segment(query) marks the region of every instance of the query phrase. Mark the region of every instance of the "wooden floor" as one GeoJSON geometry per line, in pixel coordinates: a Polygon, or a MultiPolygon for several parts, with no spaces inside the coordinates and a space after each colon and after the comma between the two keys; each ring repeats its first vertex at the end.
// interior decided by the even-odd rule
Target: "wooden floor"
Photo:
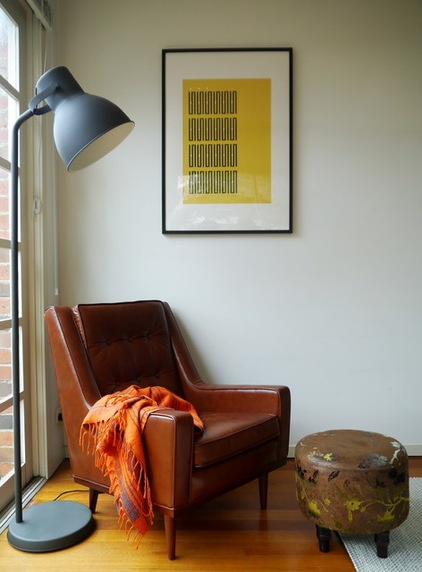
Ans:
{"type": "MultiPolygon", "coordinates": [[[[0,537],[0,571],[5,572],[89,572],[166,571],[247,571],[310,572],[352,572],[354,568],[344,548],[336,536],[332,538],[331,553],[319,553],[314,526],[305,519],[296,506],[293,461],[289,460],[287,466],[270,474],[268,511],[261,512],[258,508],[258,494],[257,483],[251,483],[221,497],[186,515],[178,521],[177,558],[171,562],[167,559],[162,517],[158,514],[153,526],[143,539],[138,549],[126,537],[125,532],[119,529],[113,499],[108,495],[101,495],[98,504],[98,511],[95,516],[96,528],[92,535],[80,544],[62,551],[40,554],[31,554],[14,549],[8,544],[5,531],[0,537]]],[[[64,463],[54,476],[36,496],[34,502],[53,500],[59,494],[79,487],[73,483],[68,464],[64,463]]],[[[422,458],[411,458],[411,476],[422,477],[422,458]]],[[[68,493],[63,498],[88,504],[88,493],[68,493]]]]}

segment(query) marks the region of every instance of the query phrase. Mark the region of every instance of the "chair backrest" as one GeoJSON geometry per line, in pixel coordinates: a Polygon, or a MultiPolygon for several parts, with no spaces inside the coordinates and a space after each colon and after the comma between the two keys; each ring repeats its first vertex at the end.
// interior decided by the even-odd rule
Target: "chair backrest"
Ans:
{"type": "Polygon", "coordinates": [[[77,305],[73,310],[76,322],[87,353],[92,372],[101,395],[113,393],[124,389],[133,384],[143,387],[158,385],[164,387],[180,396],[184,397],[174,357],[167,318],[163,303],[159,301],[137,301],[133,302],[77,305]]]}

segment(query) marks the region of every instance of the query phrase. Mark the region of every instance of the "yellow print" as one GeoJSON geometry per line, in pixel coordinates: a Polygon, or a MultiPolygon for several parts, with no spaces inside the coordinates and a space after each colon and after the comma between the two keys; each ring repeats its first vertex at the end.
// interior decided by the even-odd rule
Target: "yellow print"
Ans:
{"type": "Polygon", "coordinates": [[[183,190],[183,199],[185,204],[248,204],[271,203],[271,80],[263,78],[257,79],[241,79],[183,80],[183,178],[185,182],[183,190]]]}

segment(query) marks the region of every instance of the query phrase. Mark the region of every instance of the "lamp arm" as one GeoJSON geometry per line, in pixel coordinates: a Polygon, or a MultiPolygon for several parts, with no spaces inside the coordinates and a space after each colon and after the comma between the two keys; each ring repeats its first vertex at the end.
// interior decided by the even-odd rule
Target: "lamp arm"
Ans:
{"type": "Polygon", "coordinates": [[[33,97],[30,101],[28,107],[32,111],[34,115],[42,115],[52,110],[47,103],[42,107],[38,108],[38,105],[44,100],[58,90],[59,86],[55,81],[50,86],[33,97]]]}
{"type": "Polygon", "coordinates": [[[20,403],[20,370],[19,327],[19,245],[18,241],[19,215],[18,209],[19,201],[18,185],[19,177],[19,130],[22,124],[35,114],[32,109],[27,109],[16,121],[13,127],[12,134],[11,165],[11,306],[12,328],[12,380],[13,414],[14,460],[14,481],[16,522],[22,522],[22,486],[21,463],[21,426],[20,403]]]}

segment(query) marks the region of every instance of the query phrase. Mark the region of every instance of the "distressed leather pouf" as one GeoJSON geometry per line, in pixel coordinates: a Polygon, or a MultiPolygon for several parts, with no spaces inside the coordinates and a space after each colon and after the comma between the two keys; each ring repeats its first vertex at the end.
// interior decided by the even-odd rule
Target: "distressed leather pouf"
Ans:
{"type": "Polygon", "coordinates": [[[408,460],[405,448],[396,440],[378,433],[353,430],[334,430],[308,435],[299,441],[295,450],[297,499],[301,510],[305,517],[316,524],[320,551],[328,553],[331,531],[375,535],[378,556],[385,559],[388,555],[389,531],[397,527],[407,518],[409,510],[409,493],[408,460]]]}

